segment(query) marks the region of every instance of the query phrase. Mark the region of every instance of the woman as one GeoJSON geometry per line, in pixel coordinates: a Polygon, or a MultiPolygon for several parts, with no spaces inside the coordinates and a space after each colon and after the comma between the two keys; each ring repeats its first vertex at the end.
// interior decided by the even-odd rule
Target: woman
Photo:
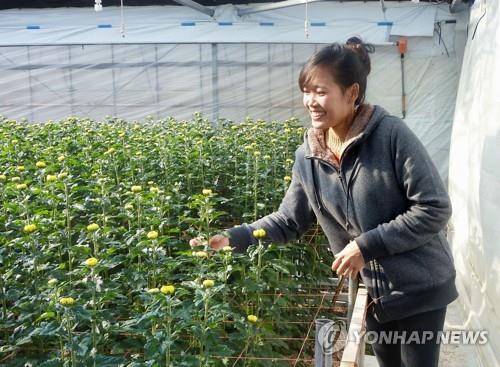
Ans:
{"type": "Polygon", "coordinates": [[[443,329],[446,306],[458,296],[454,283],[455,273],[451,252],[442,231],[451,215],[450,201],[442,181],[432,161],[420,141],[400,119],[387,113],[383,108],[364,103],[367,77],[370,71],[369,46],[352,37],[345,45],[334,44],[317,51],[300,71],[299,85],[303,93],[303,102],[310,115],[312,126],[305,135],[304,143],[297,149],[291,184],[278,210],[251,224],[244,224],[227,231],[227,236],[217,235],[209,241],[214,250],[229,244],[242,251],[256,242],[252,235],[253,229],[264,228],[271,242],[285,242],[298,239],[317,220],[326,234],[335,257],[331,268],[340,275],[357,277],[359,273],[371,298],[367,316],[367,330],[387,333],[397,331],[393,340],[383,339],[373,345],[380,367],[430,367],[439,365],[439,331],[443,329]]]}

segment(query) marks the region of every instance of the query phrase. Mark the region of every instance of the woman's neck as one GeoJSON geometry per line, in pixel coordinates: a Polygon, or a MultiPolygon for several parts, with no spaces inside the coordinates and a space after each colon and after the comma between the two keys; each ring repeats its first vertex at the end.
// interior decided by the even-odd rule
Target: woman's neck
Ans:
{"type": "Polygon", "coordinates": [[[342,143],[344,142],[347,135],[351,127],[359,109],[355,108],[351,114],[345,119],[345,121],[339,124],[335,127],[328,128],[325,132],[331,141],[335,141],[337,140],[342,143]]]}

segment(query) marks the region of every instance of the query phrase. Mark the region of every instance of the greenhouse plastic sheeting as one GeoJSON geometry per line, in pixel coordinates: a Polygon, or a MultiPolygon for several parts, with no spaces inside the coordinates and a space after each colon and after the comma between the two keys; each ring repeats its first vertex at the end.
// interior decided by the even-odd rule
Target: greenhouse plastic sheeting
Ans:
{"type": "Polygon", "coordinates": [[[484,329],[489,331],[487,344],[478,346],[483,366],[488,367],[499,366],[500,334],[500,229],[499,221],[500,211],[500,53],[500,4],[496,1],[476,1],[472,9],[469,27],[469,32],[457,100],[451,144],[449,180],[449,190],[454,209],[449,232],[457,269],[457,283],[460,287],[460,300],[466,312],[466,324],[458,326],[464,329],[484,329]]]}
{"type": "Polygon", "coordinates": [[[102,12],[94,12],[93,7],[67,9],[20,9],[0,11],[0,45],[74,44],[141,43],[217,43],[240,42],[301,43],[329,43],[337,41],[343,41],[354,34],[360,35],[369,42],[378,43],[388,41],[389,35],[420,36],[433,37],[435,22],[444,19],[454,19],[447,11],[447,6],[427,4],[389,4],[384,14],[379,3],[350,2],[346,3],[332,2],[317,2],[307,5],[308,35],[305,31],[306,5],[300,5],[240,16],[237,13],[238,9],[248,9],[262,4],[238,6],[228,4],[213,8],[215,11],[214,18],[184,6],[125,7],[122,21],[120,7],[104,7],[102,12]]]}
{"type": "MultiPolygon", "coordinates": [[[[112,115],[131,120],[142,120],[149,115],[158,118],[170,116],[180,119],[190,118],[194,112],[199,112],[211,119],[224,118],[240,121],[248,116],[268,120],[282,120],[295,116],[307,125],[308,120],[302,105],[302,96],[297,84],[300,68],[311,54],[324,44],[318,43],[262,43],[267,37],[256,39],[251,43],[176,43],[112,44],[112,38],[102,38],[111,44],[95,44],[13,45],[0,47],[0,114],[10,118],[37,121],[57,120],[69,115],[88,116],[97,120],[112,115]]],[[[459,74],[460,42],[456,42],[458,24],[439,22],[441,38],[436,31],[433,37],[410,37],[408,53],[405,58],[405,85],[408,103],[405,121],[421,138],[437,164],[443,178],[447,176],[449,140],[459,74]]],[[[372,57],[372,71],[370,75],[367,96],[369,102],[379,104],[395,115],[401,116],[401,59],[396,45],[379,45],[372,57]]],[[[421,9],[433,9],[432,22],[456,18],[440,6],[425,6],[421,9]]],[[[150,17],[165,10],[166,6],[138,10],[144,23],[150,24],[150,17]]],[[[55,15],[68,14],[65,22],[70,22],[73,10],[95,15],[90,9],[64,9],[55,11],[55,15]]],[[[351,19],[362,19],[361,3],[357,11],[352,10],[353,4],[344,4],[353,12],[344,23],[351,19]]],[[[300,7],[276,10],[284,20],[285,15],[300,7]]],[[[37,19],[48,24],[57,22],[48,15],[37,19]]],[[[349,34],[357,34],[359,30],[354,22],[349,34]]],[[[379,11],[373,4],[365,4],[371,9],[379,11]]],[[[411,11],[416,12],[420,7],[410,6],[411,11]]],[[[271,17],[267,11],[260,16],[271,17]]],[[[104,31],[115,32],[113,27],[104,31]]],[[[386,17],[392,13],[388,8],[386,17]]],[[[317,31],[311,27],[311,34],[317,31]]]]}

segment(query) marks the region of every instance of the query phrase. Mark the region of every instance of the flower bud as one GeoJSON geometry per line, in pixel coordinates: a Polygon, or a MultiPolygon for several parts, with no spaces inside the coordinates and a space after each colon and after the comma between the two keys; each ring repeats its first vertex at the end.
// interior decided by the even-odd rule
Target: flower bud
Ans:
{"type": "Polygon", "coordinates": [[[160,288],[161,293],[162,293],[166,295],[170,295],[174,294],[175,290],[175,287],[172,285],[165,285],[160,288]]]}
{"type": "Polygon", "coordinates": [[[266,237],[266,231],[263,229],[258,229],[253,231],[253,236],[258,239],[261,239],[266,237]]]}
{"type": "Polygon", "coordinates": [[[85,261],[85,265],[89,267],[95,267],[98,263],[98,259],[94,258],[96,257],[92,257],[90,258],[85,261]]]}
{"type": "Polygon", "coordinates": [[[214,281],[210,279],[207,279],[203,281],[203,284],[202,282],[204,288],[210,288],[214,286],[215,285],[214,281]]]}
{"type": "Polygon", "coordinates": [[[157,231],[149,231],[147,234],[147,238],[151,240],[157,239],[159,234],[158,233],[157,231]]]}

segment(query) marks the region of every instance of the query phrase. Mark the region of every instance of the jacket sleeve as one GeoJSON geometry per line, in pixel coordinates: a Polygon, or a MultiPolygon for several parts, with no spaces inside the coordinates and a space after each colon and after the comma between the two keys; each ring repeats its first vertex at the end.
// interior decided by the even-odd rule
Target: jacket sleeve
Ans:
{"type": "Polygon", "coordinates": [[[229,237],[231,245],[235,247],[237,251],[242,252],[246,251],[247,247],[258,242],[253,235],[253,230],[258,229],[264,229],[266,233],[265,241],[284,243],[300,238],[307,230],[315,219],[315,216],[305,192],[299,175],[297,171],[297,161],[293,168],[291,183],[279,207],[278,211],[272,213],[250,224],[243,224],[225,231],[229,237]]]}
{"type": "Polygon", "coordinates": [[[408,203],[408,209],[389,222],[380,224],[373,229],[361,234],[355,240],[360,248],[365,262],[377,258],[404,252],[412,250],[429,242],[431,238],[441,231],[446,225],[451,215],[451,203],[443,182],[436,168],[424,146],[403,121],[394,124],[391,134],[391,150],[395,175],[406,196],[408,203]]]}

